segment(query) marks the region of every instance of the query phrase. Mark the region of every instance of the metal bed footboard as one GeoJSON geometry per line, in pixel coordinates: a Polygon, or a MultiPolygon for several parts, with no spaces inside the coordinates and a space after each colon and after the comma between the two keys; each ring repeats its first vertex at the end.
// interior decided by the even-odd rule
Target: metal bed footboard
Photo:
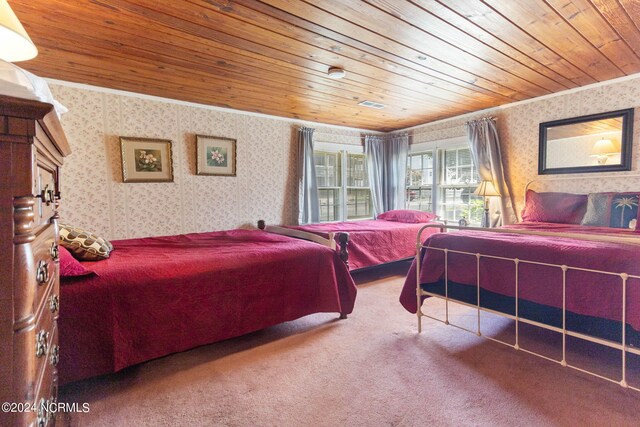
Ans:
{"type": "Polygon", "coordinates": [[[418,333],[422,333],[422,317],[426,317],[502,344],[599,378],[618,384],[624,388],[640,391],[640,389],[627,383],[627,353],[640,356],[640,349],[628,346],[626,333],[627,305],[627,283],[629,279],[640,279],[640,276],[628,274],[624,272],[613,272],[548,263],[441,248],[426,247],[422,243],[422,232],[428,228],[452,229],[493,233],[503,233],[548,236],[581,240],[631,244],[640,246],[640,239],[608,236],[604,235],[583,235],[571,233],[558,233],[518,230],[452,226],[444,224],[429,224],[421,228],[417,236],[416,249],[416,286],[418,333]],[[571,270],[589,272],[620,277],[622,288],[621,343],[573,331],[566,329],[566,296],[567,272],[571,270]],[[519,306],[519,267],[522,263],[560,268],[562,272],[562,328],[520,317],[518,312],[519,306]],[[480,258],[496,259],[514,262],[515,274],[514,280],[515,290],[514,302],[515,306],[515,316],[481,306],[480,293],[480,258]],[[577,338],[621,351],[622,362],[621,376],[619,381],[571,364],[567,362],[566,340],[568,336],[577,338]],[[476,305],[449,297],[448,253],[462,254],[476,257],[476,305]],[[562,334],[562,358],[558,360],[521,347],[519,337],[519,327],[521,323],[527,324],[562,334]],[[422,249],[440,251],[444,253],[444,295],[423,290],[420,283],[422,249]],[[491,313],[515,321],[515,344],[510,343],[491,336],[483,335],[481,327],[481,312],[491,313]],[[449,322],[449,302],[477,309],[477,322],[476,331],[449,322]],[[424,295],[445,300],[445,320],[422,313],[421,306],[424,295]]]}

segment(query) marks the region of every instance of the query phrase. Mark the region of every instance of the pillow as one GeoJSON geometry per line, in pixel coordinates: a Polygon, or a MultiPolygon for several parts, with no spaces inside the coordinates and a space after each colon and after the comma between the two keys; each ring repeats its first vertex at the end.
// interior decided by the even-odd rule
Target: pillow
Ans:
{"type": "Polygon", "coordinates": [[[532,190],[528,190],[526,196],[526,203],[522,213],[522,219],[525,221],[576,224],[580,224],[586,212],[588,198],[587,195],[554,192],[538,193],[532,190]]]}
{"type": "Polygon", "coordinates": [[[67,249],[63,246],[59,246],[60,277],[73,277],[82,276],[90,274],[95,274],[94,272],[85,268],[79,261],[75,259],[67,249]]]}
{"type": "Polygon", "coordinates": [[[69,250],[76,259],[83,260],[94,261],[108,258],[110,253],[113,249],[112,245],[109,241],[94,234],[86,231],[79,228],[61,224],[60,227],[60,244],[69,250]]]}
{"type": "Polygon", "coordinates": [[[582,220],[581,225],[590,226],[598,226],[609,227],[611,222],[611,205],[614,193],[589,193],[588,198],[586,212],[582,220]]]}
{"type": "Polygon", "coordinates": [[[377,216],[377,219],[400,222],[409,223],[423,223],[431,221],[438,217],[434,213],[414,210],[392,210],[383,213],[377,216]]]}
{"type": "Polygon", "coordinates": [[[638,218],[639,211],[638,213],[639,194],[635,193],[618,193],[612,195],[612,198],[610,206],[610,222],[609,226],[615,228],[629,228],[631,221],[638,218]]]}

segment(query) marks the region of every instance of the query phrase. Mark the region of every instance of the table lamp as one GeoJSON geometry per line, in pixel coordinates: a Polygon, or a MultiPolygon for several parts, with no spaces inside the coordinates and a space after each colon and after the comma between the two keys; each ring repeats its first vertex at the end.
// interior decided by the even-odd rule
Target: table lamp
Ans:
{"type": "Polygon", "coordinates": [[[0,59],[9,62],[15,62],[28,60],[34,58],[38,52],[36,47],[6,0],[0,0],[0,59]]]}
{"type": "Polygon", "coordinates": [[[599,165],[603,165],[607,163],[609,156],[615,154],[619,152],[615,147],[611,140],[602,138],[595,143],[591,151],[591,157],[596,157],[599,165]]]}
{"type": "Polygon", "coordinates": [[[500,196],[500,193],[496,189],[492,181],[483,180],[474,192],[475,195],[482,196],[484,201],[484,209],[481,226],[487,228],[491,226],[489,215],[489,208],[488,201],[487,197],[496,196],[500,196]]]}

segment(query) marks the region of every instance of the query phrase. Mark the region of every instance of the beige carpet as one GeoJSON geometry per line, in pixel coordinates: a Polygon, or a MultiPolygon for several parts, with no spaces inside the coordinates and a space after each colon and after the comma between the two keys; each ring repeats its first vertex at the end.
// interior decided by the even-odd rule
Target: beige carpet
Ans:
{"type": "MultiPolygon", "coordinates": [[[[377,280],[360,279],[359,293],[354,314],[341,322],[333,314],[318,314],[245,336],[146,363],[117,374],[73,384],[60,390],[60,402],[90,403],[90,413],[67,414],[60,417],[59,425],[88,426],[281,426],[514,426],[548,425],[585,426],[637,426],[640,422],[640,394],[489,341],[431,320],[426,321],[426,331],[417,335],[415,318],[397,303],[404,277],[393,276],[377,280]]],[[[508,322],[486,319],[486,331],[505,336],[511,331],[508,322]]],[[[465,309],[456,309],[454,318],[461,323],[474,324],[475,317],[465,309]]],[[[553,340],[532,333],[531,345],[543,348],[553,340]]],[[[443,303],[431,299],[426,306],[430,313],[443,313],[443,303]]]]}

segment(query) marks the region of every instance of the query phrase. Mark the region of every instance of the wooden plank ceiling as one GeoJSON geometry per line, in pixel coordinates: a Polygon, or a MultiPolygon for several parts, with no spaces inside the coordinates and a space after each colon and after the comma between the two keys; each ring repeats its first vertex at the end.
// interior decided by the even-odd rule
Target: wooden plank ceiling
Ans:
{"type": "Polygon", "coordinates": [[[36,59],[18,64],[41,76],[260,113],[382,131],[388,131],[640,72],[640,1],[634,0],[172,0],[12,0],[8,1],[41,52],[36,59]],[[326,74],[330,66],[343,67],[347,73],[341,81],[328,78],[326,74]],[[357,105],[363,99],[386,105],[379,110],[357,105]]]}

